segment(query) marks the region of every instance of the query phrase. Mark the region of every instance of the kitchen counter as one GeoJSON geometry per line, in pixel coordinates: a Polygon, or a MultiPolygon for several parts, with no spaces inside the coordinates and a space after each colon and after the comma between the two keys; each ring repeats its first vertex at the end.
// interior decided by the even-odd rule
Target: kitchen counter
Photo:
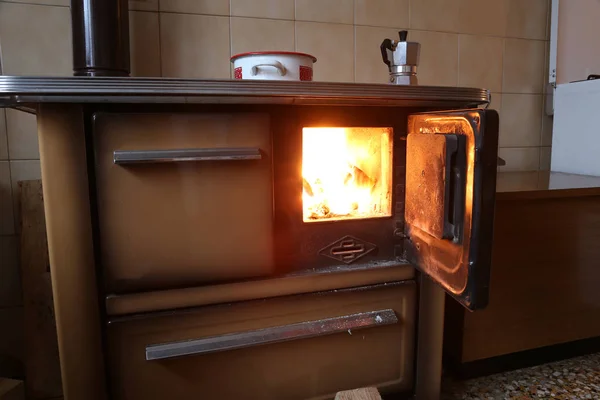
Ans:
{"type": "Polygon", "coordinates": [[[498,174],[497,179],[497,200],[512,199],[537,198],[549,198],[579,196],[600,195],[600,177],[570,174],[557,172],[541,171],[534,171],[530,172],[503,172],[498,174]]]}
{"type": "Polygon", "coordinates": [[[597,313],[600,308],[600,272],[598,268],[600,231],[600,177],[577,175],[555,172],[511,172],[498,174],[490,285],[490,300],[487,308],[475,313],[468,313],[451,302],[447,303],[445,332],[446,340],[447,366],[463,376],[476,376],[493,372],[524,366],[534,357],[520,352],[540,351],[540,357],[549,360],[555,357],[554,347],[580,340],[600,337],[600,320],[597,313]]]}

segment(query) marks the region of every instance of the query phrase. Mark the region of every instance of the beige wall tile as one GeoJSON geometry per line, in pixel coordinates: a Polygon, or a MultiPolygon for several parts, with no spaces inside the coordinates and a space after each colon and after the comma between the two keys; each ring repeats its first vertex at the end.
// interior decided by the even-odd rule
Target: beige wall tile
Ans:
{"type": "Polygon", "coordinates": [[[155,12],[149,12],[129,11],[130,50],[131,76],[156,77],[161,76],[159,36],[159,14],[155,12]]]}
{"type": "Polygon", "coordinates": [[[540,147],[527,147],[525,148],[499,148],[498,156],[506,161],[506,165],[497,167],[500,172],[518,171],[534,171],[539,169],[540,147]]]}
{"type": "Polygon", "coordinates": [[[355,26],[355,47],[356,51],[355,64],[355,81],[361,83],[389,83],[389,74],[388,67],[383,63],[380,50],[380,45],[385,38],[396,39],[398,36],[398,30],[389,28],[380,28],[361,26],[355,26]]]}
{"type": "Polygon", "coordinates": [[[409,40],[414,40],[421,44],[420,62],[417,71],[419,84],[424,85],[457,86],[458,82],[458,35],[449,33],[442,33],[423,31],[412,31],[409,40]]]}
{"type": "Polygon", "coordinates": [[[488,108],[492,109],[497,111],[500,117],[500,125],[502,125],[502,107],[503,95],[500,93],[491,93],[491,102],[488,108]]]}
{"type": "Polygon", "coordinates": [[[459,3],[455,0],[410,0],[410,25],[411,29],[415,29],[450,32],[459,32],[461,27],[459,21],[459,3]]]}
{"type": "Polygon", "coordinates": [[[381,27],[388,27],[397,28],[409,26],[409,0],[355,0],[355,24],[360,25],[365,25],[381,27]]]}
{"type": "MultiPolygon", "coordinates": [[[[487,109],[491,110],[495,110],[498,113],[499,117],[499,131],[501,131],[502,127],[502,94],[500,93],[491,93],[491,101],[487,109]]],[[[478,107],[484,109],[486,108],[485,104],[478,107]]]]}
{"type": "Polygon", "coordinates": [[[502,99],[502,116],[499,143],[499,147],[534,147],[540,145],[541,129],[541,125],[542,121],[541,117],[543,104],[542,99],[542,95],[518,94],[508,94],[504,93],[502,99]]]}
{"type": "Polygon", "coordinates": [[[0,160],[8,160],[8,141],[6,129],[6,124],[5,109],[0,109],[0,160]]]}
{"type": "Polygon", "coordinates": [[[342,82],[354,82],[354,43],[353,26],[349,25],[319,23],[309,22],[296,22],[296,50],[314,55],[318,59],[314,66],[314,81],[342,82]]]}
{"type": "Polygon", "coordinates": [[[20,211],[19,206],[20,190],[18,186],[18,181],[42,179],[41,178],[40,160],[19,160],[15,161],[10,161],[10,168],[11,184],[13,196],[14,223],[16,233],[20,233],[20,211]]]}
{"type": "Polygon", "coordinates": [[[71,27],[70,22],[70,9],[66,7],[8,3],[0,2],[0,48],[2,53],[3,73],[9,75],[72,75],[71,27]]]}
{"type": "Polygon", "coordinates": [[[505,39],[504,62],[503,92],[516,93],[543,93],[543,88],[545,64],[545,42],[541,41],[517,39],[505,39]]]}
{"type": "Polygon", "coordinates": [[[0,308],[22,306],[22,298],[20,272],[18,253],[19,238],[16,236],[0,236],[0,308]]]}
{"type": "Polygon", "coordinates": [[[549,61],[550,43],[551,42],[547,41],[544,46],[545,47],[544,56],[544,69],[542,79],[543,90],[545,94],[546,93],[553,92],[554,88],[549,83],[550,76],[549,71],[549,61]]]}
{"type": "Polygon", "coordinates": [[[501,38],[483,36],[459,35],[459,86],[487,88],[493,92],[502,92],[502,71],[503,43],[501,38]]]}
{"type": "Polygon", "coordinates": [[[295,5],[295,19],[298,21],[306,21],[323,22],[340,23],[353,24],[354,20],[354,7],[353,0],[296,0],[295,5]]]}
{"type": "Polygon", "coordinates": [[[541,146],[552,146],[553,122],[553,117],[548,116],[544,114],[542,117],[542,125],[541,142],[541,146]]]}
{"type": "Polygon", "coordinates": [[[37,121],[35,115],[11,109],[6,110],[9,157],[12,160],[27,159],[40,159],[37,132],[37,121]]]}
{"type": "Polygon", "coordinates": [[[456,0],[459,4],[459,32],[464,33],[485,35],[504,36],[506,30],[507,16],[508,8],[506,4],[507,0],[456,0]]]}
{"type": "Polygon", "coordinates": [[[569,83],[573,81],[586,79],[588,75],[597,73],[600,69],[600,54],[598,42],[600,27],[600,0],[563,0],[559,2],[559,27],[557,35],[558,56],[556,60],[557,76],[557,84],[569,83]]]}
{"type": "Polygon", "coordinates": [[[58,6],[69,7],[70,5],[70,0],[0,0],[0,2],[5,1],[15,3],[23,3],[37,5],[43,5],[58,6]]]}
{"type": "Polygon", "coordinates": [[[230,75],[230,61],[229,17],[182,14],[160,13],[160,19],[161,55],[162,73],[165,77],[203,78],[208,79],[215,78],[228,79],[230,75]]]}
{"type": "Polygon", "coordinates": [[[545,40],[549,41],[550,39],[551,24],[552,8],[551,1],[553,0],[549,0],[550,3],[548,7],[548,11],[546,19],[546,25],[545,40]]]}
{"type": "Polygon", "coordinates": [[[160,0],[160,11],[176,12],[183,13],[209,14],[212,15],[230,15],[230,4],[229,0],[160,0]]]}
{"type": "Polygon", "coordinates": [[[551,147],[544,147],[540,148],[540,164],[539,169],[543,171],[549,171],[551,168],[551,147]]]}
{"type": "Polygon", "coordinates": [[[159,7],[159,0],[129,0],[129,10],[152,11],[158,11],[159,7]]]}
{"type": "Polygon", "coordinates": [[[23,374],[24,352],[24,331],[23,310],[22,306],[9,308],[0,309],[0,376],[19,376],[23,374]]]}
{"type": "Polygon", "coordinates": [[[532,39],[546,39],[547,21],[549,10],[549,0],[508,0],[508,14],[506,36],[510,37],[532,39]]]}
{"type": "Polygon", "coordinates": [[[287,51],[294,51],[295,46],[294,31],[294,21],[250,18],[231,17],[231,22],[232,48],[231,55],[252,51],[266,51],[270,50],[287,51]]]}
{"type": "Polygon", "coordinates": [[[516,172],[505,174],[501,174],[497,175],[496,187],[501,186],[510,191],[529,191],[540,186],[540,174],[536,171],[530,171],[525,173],[523,172],[516,172]]]}
{"type": "Polygon", "coordinates": [[[283,19],[294,20],[294,0],[231,0],[231,15],[236,16],[241,16],[263,18],[283,19]]]}
{"type": "Polygon", "coordinates": [[[10,167],[8,161],[0,161],[0,235],[11,235],[15,233],[12,193],[12,187],[10,177],[10,167]]]}

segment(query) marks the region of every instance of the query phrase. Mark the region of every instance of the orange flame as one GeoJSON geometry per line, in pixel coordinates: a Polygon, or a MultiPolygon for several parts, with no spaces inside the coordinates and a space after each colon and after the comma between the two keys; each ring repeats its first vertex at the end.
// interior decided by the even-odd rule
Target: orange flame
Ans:
{"type": "Polygon", "coordinates": [[[333,220],[384,217],[391,216],[391,128],[303,128],[302,166],[303,188],[303,221],[308,222],[323,220],[333,220]]]}

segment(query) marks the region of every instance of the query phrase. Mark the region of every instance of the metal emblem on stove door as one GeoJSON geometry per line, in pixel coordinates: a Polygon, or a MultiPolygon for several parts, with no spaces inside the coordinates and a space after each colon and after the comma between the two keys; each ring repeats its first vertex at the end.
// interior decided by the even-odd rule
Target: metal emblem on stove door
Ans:
{"type": "Polygon", "coordinates": [[[342,262],[346,264],[349,264],[355,261],[376,249],[377,247],[375,244],[367,242],[352,236],[348,235],[332,243],[319,251],[319,254],[342,262]]]}

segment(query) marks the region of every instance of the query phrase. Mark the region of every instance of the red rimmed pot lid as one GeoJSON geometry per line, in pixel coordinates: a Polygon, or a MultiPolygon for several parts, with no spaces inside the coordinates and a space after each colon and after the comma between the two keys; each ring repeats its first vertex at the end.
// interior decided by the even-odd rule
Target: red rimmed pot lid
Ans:
{"type": "Polygon", "coordinates": [[[275,55],[292,55],[310,57],[314,63],[318,60],[315,56],[305,53],[298,52],[280,51],[257,51],[255,52],[246,52],[237,54],[231,57],[230,60],[232,62],[239,58],[247,56],[254,56],[275,55]]]}

